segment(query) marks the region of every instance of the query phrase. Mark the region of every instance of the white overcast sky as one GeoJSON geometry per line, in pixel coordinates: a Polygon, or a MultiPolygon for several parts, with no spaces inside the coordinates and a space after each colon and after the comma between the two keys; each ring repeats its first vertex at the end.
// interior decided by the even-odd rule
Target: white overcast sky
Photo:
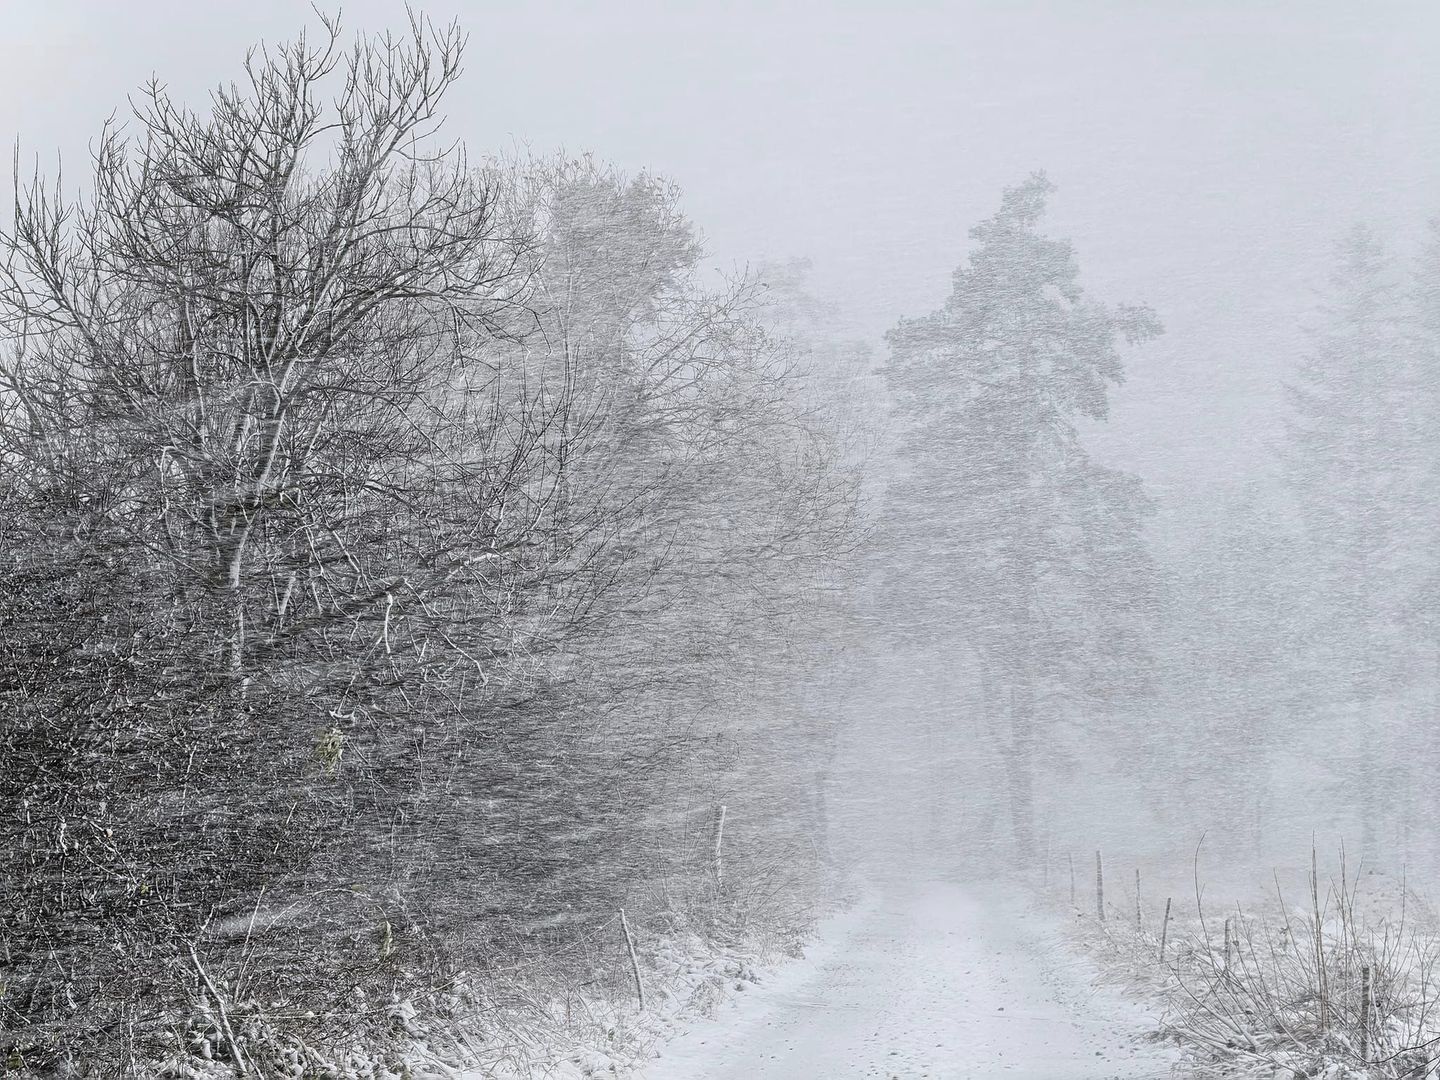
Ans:
{"type": "MultiPolygon", "coordinates": [[[[481,153],[509,148],[591,150],[631,171],[645,167],[677,179],[716,259],[726,265],[802,255],[815,261],[814,289],[843,310],[854,331],[874,339],[899,317],[933,308],[967,247],[966,229],[995,208],[1001,188],[1043,167],[1059,185],[1052,230],[1075,240],[1088,281],[1102,297],[1151,302],[1167,325],[1167,337],[1135,358],[1108,430],[1093,437],[1106,458],[1140,470],[1163,498],[1193,504],[1258,467],[1279,422],[1282,380],[1304,344],[1299,331],[1336,236],[1364,219],[1407,251],[1426,217],[1440,215],[1440,1],[1248,2],[1193,0],[913,3],[507,3],[437,0],[417,6],[441,21],[457,16],[472,36],[463,84],[450,104],[450,131],[481,153]]],[[[19,138],[25,154],[63,151],[78,185],[87,139],[152,71],[197,105],[210,85],[235,75],[247,44],[286,37],[314,21],[307,4],[282,0],[214,3],[144,0],[0,0],[0,134],[19,138]]],[[[351,0],[342,10],[350,31],[403,26],[402,3],[351,0]]]]}

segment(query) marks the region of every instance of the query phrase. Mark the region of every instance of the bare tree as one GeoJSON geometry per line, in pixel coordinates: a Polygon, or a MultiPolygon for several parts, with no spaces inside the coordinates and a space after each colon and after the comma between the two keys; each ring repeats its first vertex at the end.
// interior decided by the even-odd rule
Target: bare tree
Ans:
{"type": "Polygon", "coordinates": [[[587,164],[476,166],[438,136],[441,100],[460,74],[461,34],[414,18],[407,35],[340,44],[340,29],[249,55],[244,84],[218,91],[204,115],[181,107],[155,82],[136,103],[133,135],[111,124],[96,143],[89,194],[68,200],[58,178],[16,178],[14,219],[0,237],[0,526],[5,535],[0,746],[15,766],[0,778],[7,819],[8,992],[0,1004],[25,1060],[118,1062],[161,1054],[178,1015],[241,1069],[290,1025],[312,1042],[338,1017],[358,1026],[352,988],[414,994],[420,972],[438,989],[460,970],[629,912],[642,923],[657,880],[684,873],[687,812],[729,789],[726,891],[770,904],[821,861],[789,857],[815,832],[812,753],[826,729],[791,682],[818,662],[812,626],[852,543],[855,478],[797,350],[767,329],[762,284],[700,285],[700,248],[672,185],[587,164]],[[321,1019],[269,1017],[263,1000],[304,1000],[321,1019]],[[777,822],[794,846],[760,843],[777,822]]]}

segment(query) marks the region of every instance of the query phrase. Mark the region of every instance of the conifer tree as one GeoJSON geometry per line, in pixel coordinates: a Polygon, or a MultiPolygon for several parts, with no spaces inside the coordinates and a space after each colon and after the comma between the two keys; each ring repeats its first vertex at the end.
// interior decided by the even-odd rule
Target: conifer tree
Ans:
{"type": "Polygon", "coordinates": [[[1109,390],[1122,380],[1121,346],[1151,339],[1161,328],[1146,307],[1104,305],[1083,292],[1072,246],[1036,231],[1053,186],[1039,173],[1005,192],[1000,211],[970,232],[977,248],[954,274],[952,293],[941,308],[890,331],[889,383],[895,398],[897,438],[904,473],[891,488],[891,528],[911,558],[891,593],[899,610],[940,616],[955,632],[951,646],[975,663],[999,725],[1015,842],[1022,858],[1032,850],[1035,836],[1034,770],[1050,731],[1073,703],[1129,696],[1146,686],[1142,633],[1155,598],[1155,575],[1141,535],[1152,505],[1137,478],[1091,460],[1076,425],[1106,418],[1109,390]]]}
{"type": "Polygon", "coordinates": [[[1374,857],[1380,810],[1376,785],[1398,676],[1408,651],[1400,633],[1406,518],[1405,481],[1415,457],[1409,422],[1410,368],[1404,334],[1401,282],[1379,241],[1364,227],[1355,227],[1337,246],[1337,259],[1310,348],[1290,389],[1292,402],[1285,457],[1287,476],[1308,537],[1317,590],[1312,628],[1317,672],[1338,715],[1332,718],[1346,734],[1345,744],[1354,761],[1345,771],[1349,790],[1358,791],[1362,857],[1374,857]]]}

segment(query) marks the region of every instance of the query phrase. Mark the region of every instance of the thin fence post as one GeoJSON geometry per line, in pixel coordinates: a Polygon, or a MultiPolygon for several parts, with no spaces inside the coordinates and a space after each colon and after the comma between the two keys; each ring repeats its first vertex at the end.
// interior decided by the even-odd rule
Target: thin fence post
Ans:
{"type": "Polygon", "coordinates": [[[1172,899],[1167,897],[1164,915],[1162,923],[1162,931],[1160,940],[1159,955],[1159,962],[1162,966],[1165,962],[1165,958],[1172,899]]]}
{"type": "Polygon", "coordinates": [[[1318,856],[1312,844],[1312,871],[1310,880],[1313,915],[1314,948],[1317,968],[1319,1013],[1319,1026],[1322,1032],[1328,1030],[1329,1016],[1329,1004],[1328,983],[1323,935],[1323,919],[1318,894],[1318,856]]]}
{"type": "Polygon", "coordinates": [[[1137,867],[1135,873],[1135,889],[1136,905],[1135,910],[1137,931],[1142,929],[1141,885],[1141,877],[1139,868],[1137,867]]]}
{"type": "Polygon", "coordinates": [[[1070,902],[1072,907],[1076,907],[1076,886],[1073,853],[1067,853],[1067,858],[1069,866],[1070,888],[1070,902]]]}
{"type": "Polygon", "coordinates": [[[718,807],[714,830],[713,855],[713,871],[717,892],[723,885],[723,845],[724,829],[727,807],[724,803],[718,807]]]}
{"type": "Polygon", "coordinates": [[[1371,989],[1371,970],[1369,965],[1363,965],[1361,971],[1361,991],[1360,1014],[1359,1053],[1362,1066],[1368,1064],[1369,1054],[1369,1020],[1371,989]]]}
{"type": "Polygon", "coordinates": [[[1097,917],[1100,922],[1105,923],[1103,872],[1101,854],[1097,849],[1095,858],[1096,868],[1096,891],[1097,917]]]}
{"type": "Polygon", "coordinates": [[[645,992],[641,976],[633,938],[623,906],[619,911],[621,924],[640,1008],[643,1013],[647,1009],[645,992]]]}

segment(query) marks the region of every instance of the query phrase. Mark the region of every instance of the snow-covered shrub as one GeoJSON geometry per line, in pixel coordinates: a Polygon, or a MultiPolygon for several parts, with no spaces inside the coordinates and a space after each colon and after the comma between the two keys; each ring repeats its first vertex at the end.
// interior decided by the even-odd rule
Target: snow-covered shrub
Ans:
{"type": "Polygon", "coordinates": [[[649,946],[678,927],[737,948],[759,939],[794,940],[811,919],[824,866],[822,775],[832,720],[812,679],[843,608],[833,584],[854,549],[855,483],[832,397],[807,372],[806,347],[772,333],[765,284],[752,276],[712,286],[674,185],[580,160],[471,164],[449,142],[429,142],[442,98],[458,76],[464,34],[416,19],[411,34],[342,44],[338,28],[251,55],[243,78],[193,113],[156,83],[137,99],[133,140],[110,128],[97,140],[91,189],[74,199],[41,178],[23,188],[0,244],[0,349],[7,358],[0,404],[0,865],[1,1051],[32,1071],[127,1074],[159,1061],[244,1072],[247,1056],[323,1072],[420,1038],[465,973],[483,1008],[550,1015],[545,986],[600,1000],[629,1000],[633,979],[613,920],[626,907],[649,946]],[[719,805],[731,809],[723,837],[708,824],[719,805]]]}
{"type": "Polygon", "coordinates": [[[1082,916],[1086,937],[1098,946],[1109,977],[1127,983],[1137,993],[1159,999],[1166,1006],[1165,1034],[1188,1048],[1194,1063],[1208,1075],[1301,1078],[1423,1080],[1440,1064],[1440,926],[1404,886],[1373,877],[1386,895],[1367,898],[1360,886],[1365,877],[1349,874],[1342,856],[1338,883],[1325,883],[1314,861],[1302,895],[1287,895],[1277,882],[1268,903],[1260,910],[1213,911],[1194,901],[1168,925],[1163,962],[1158,926],[1138,930],[1128,921],[1113,919],[1102,926],[1082,916]]]}

